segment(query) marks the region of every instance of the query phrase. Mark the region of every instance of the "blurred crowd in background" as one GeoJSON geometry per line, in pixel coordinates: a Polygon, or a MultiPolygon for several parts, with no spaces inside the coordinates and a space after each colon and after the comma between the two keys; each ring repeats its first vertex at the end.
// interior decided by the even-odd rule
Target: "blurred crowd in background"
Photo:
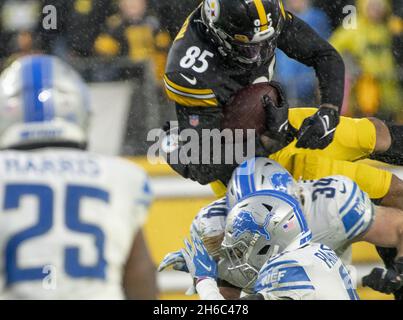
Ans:
{"type": "MultiPolygon", "coordinates": [[[[201,2],[199,0],[0,0],[0,60],[2,69],[19,56],[39,52],[55,54],[72,63],[83,75],[85,79],[91,82],[99,82],[125,80],[139,76],[137,66],[146,63],[150,66],[161,105],[168,103],[164,98],[162,79],[167,53],[171,43],[187,16],[201,2]],[[42,23],[43,15],[42,10],[47,5],[54,5],[57,10],[57,30],[43,30],[42,23]]],[[[286,8],[308,23],[323,37],[329,40],[343,56],[347,67],[345,101],[342,113],[352,116],[378,116],[386,120],[403,121],[403,103],[401,94],[403,83],[403,0],[283,0],[286,8]]],[[[277,52],[277,78],[287,89],[288,97],[292,106],[316,106],[318,99],[317,83],[313,71],[277,52]]]]}

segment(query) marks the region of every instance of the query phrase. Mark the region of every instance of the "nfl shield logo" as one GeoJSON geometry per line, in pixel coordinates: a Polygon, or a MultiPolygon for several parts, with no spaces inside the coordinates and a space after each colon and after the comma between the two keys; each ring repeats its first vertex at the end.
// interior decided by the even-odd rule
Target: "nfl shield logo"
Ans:
{"type": "Polygon", "coordinates": [[[199,116],[197,115],[190,115],[189,120],[189,124],[194,127],[197,127],[199,124],[199,116]]]}
{"type": "Polygon", "coordinates": [[[295,226],[294,219],[293,219],[289,221],[285,224],[283,226],[284,231],[287,232],[293,229],[294,229],[295,226]]]}

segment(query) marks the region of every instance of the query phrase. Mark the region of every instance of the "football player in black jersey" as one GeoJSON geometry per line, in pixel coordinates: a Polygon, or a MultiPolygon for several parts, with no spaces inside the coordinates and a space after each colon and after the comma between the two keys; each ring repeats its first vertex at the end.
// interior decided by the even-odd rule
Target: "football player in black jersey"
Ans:
{"type": "MultiPolygon", "coordinates": [[[[268,99],[263,99],[266,110],[266,122],[268,130],[265,135],[265,144],[261,136],[255,136],[256,156],[271,156],[286,167],[291,163],[293,168],[307,166],[306,172],[321,176],[340,174],[352,177],[357,183],[371,185],[366,191],[381,203],[393,199],[389,206],[401,205],[401,192],[403,183],[389,172],[352,162],[360,158],[371,157],[399,165],[403,165],[403,126],[386,125],[377,119],[342,119],[341,127],[347,131],[340,135],[342,141],[335,141],[325,156],[314,154],[313,168],[309,167],[310,161],[296,163],[295,148],[324,149],[332,143],[336,128],[340,122],[339,113],[343,98],[344,86],[344,65],[340,56],[331,45],[319,36],[306,24],[298,18],[285,10],[280,0],[206,0],[189,16],[178,34],[170,51],[164,79],[168,96],[175,102],[180,131],[189,127],[196,130],[220,128],[224,107],[237,90],[254,83],[268,81],[279,90],[280,103],[277,107],[268,99]],[[313,112],[290,112],[290,124],[297,123],[299,130],[294,132],[292,125],[284,125],[288,112],[288,106],[279,84],[271,82],[275,65],[274,51],[278,47],[290,57],[314,68],[318,79],[321,93],[321,102],[318,110],[313,112]],[[295,135],[298,139],[297,143],[288,145],[295,135]],[[382,186],[375,192],[371,188],[375,186],[382,186]],[[361,157],[353,156],[357,150],[361,157]],[[309,118],[300,118],[304,114],[309,118]]],[[[213,182],[212,186],[217,196],[225,194],[225,185],[237,163],[232,165],[222,164],[170,164],[173,169],[183,176],[197,181],[202,184],[213,182]],[[213,187],[217,179],[224,186],[213,187]]],[[[373,274],[367,279],[369,286],[380,289],[391,282],[381,283],[384,275],[373,274]]],[[[317,179],[317,176],[308,177],[304,179],[317,179]]]]}
{"type": "MultiPolygon", "coordinates": [[[[220,129],[224,106],[239,89],[256,82],[271,81],[275,64],[274,49],[279,48],[292,58],[314,67],[318,78],[322,101],[319,109],[304,110],[297,108],[288,110],[288,104],[279,84],[270,82],[278,89],[280,100],[277,106],[269,99],[263,99],[266,112],[266,122],[267,132],[262,136],[255,136],[255,156],[270,156],[296,175],[302,173],[303,179],[315,179],[328,175],[339,174],[351,177],[374,199],[383,199],[388,205],[403,208],[403,200],[399,195],[403,189],[403,182],[384,170],[352,163],[359,159],[370,157],[399,165],[403,165],[403,126],[391,124],[386,125],[379,119],[363,119],[339,118],[339,109],[343,101],[344,81],[344,65],[340,56],[330,44],[321,38],[305,23],[285,10],[280,0],[204,0],[188,18],[176,38],[171,48],[164,78],[167,94],[175,102],[180,131],[187,128],[197,129],[200,137],[200,146],[204,147],[202,129],[220,129]],[[296,158],[297,154],[307,155],[299,163],[296,158]],[[336,126],[340,128],[334,140],[336,126]],[[375,186],[372,181],[379,181],[375,186]]],[[[221,195],[237,163],[228,164],[223,160],[213,162],[210,154],[210,164],[206,163],[204,154],[212,151],[202,150],[197,163],[191,162],[173,164],[168,157],[168,161],[173,169],[183,176],[205,184],[213,182],[212,187],[216,195],[221,195]]],[[[221,151],[221,156],[228,155],[221,151]]]]}
{"type": "MultiPolygon", "coordinates": [[[[260,81],[271,81],[275,65],[275,48],[281,49],[290,57],[314,68],[318,77],[321,94],[321,104],[317,112],[305,120],[298,133],[298,147],[313,149],[323,149],[330,144],[339,121],[339,112],[343,101],[344,83],[344,64],[340,56],[332,46],[301,20],[284,9],[281,0],[204,0],[200,6],[189,16],[178,34],[170,51],[164,79],[168,96],[175,102],[180,131],[186,128],[193,128],[197,130],[219,128],[222,115],[222,107],[226,105],[232,95],[241,88],[260,81]]],[[[277,121],[272,116],[267,136],[279,138],[279,129],[286,138],[270,150],[263,147],[259,137],[256,137],[256,155],[267,156],[289,141],[290,134],[287,130],[288,126],[282,126],[285,112],[278,110],[277,121]]],[[[213,181],[214,171],[224,169],[219,164],[216,168],[201,166],[191,167],[173,167],[177,171],[202,183],[213,181]]],[[[279,86],[273,83],[280,91],[281,100],[279,109],[287,106],[279,86]]],[[[268,101],[269,109],[275,107],[268,101]]]]}

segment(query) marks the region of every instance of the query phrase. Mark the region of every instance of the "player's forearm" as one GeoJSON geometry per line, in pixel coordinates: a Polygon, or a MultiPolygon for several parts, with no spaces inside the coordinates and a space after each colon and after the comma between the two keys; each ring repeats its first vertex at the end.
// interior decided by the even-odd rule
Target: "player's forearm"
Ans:
{"type": "Polygon", "coordinates": [[[155,273],[156,273],[155,267],[145,241],[143,233],[141,229],[137,234],[124,269],[123,279],[123,288],[127,299],[131,299],[135,300],[139,299],[144,300],[151,300],[157,298],[158,291],[155,273]]]}
{"type": "Polygon", "coordinates": [[[196,289],[199,295],[201,300],[224,300],[226,299],[222,296],[215,280],[208,278],[199,281],[196,285],[196,289]]]}
{"type": "Polygon", "coordinates": [[[379,206],[375,208],[375,219],[373,223],[367,233],[358,239],[356,241],[366,241],[381,247],[396,248],[398,253],[397,252],[397,257],[403,257],[403,211],[395,208],[379,206]]]}

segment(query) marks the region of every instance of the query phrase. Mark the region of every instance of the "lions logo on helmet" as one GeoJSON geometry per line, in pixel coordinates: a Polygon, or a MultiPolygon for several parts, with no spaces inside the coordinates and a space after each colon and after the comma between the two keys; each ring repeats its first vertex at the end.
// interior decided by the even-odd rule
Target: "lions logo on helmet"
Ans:
{"type": "Polygon", "coordinates": [[[269,215],[267,216],[265,221],[263,225],[259,225],[255,220],[251,212],[245,211],[241,211],[235,218],[233,222],[233,231],[234,229],[233,235],[237,238],[245,232],[257,233],[258,234],[265,237],[266,240],[270,240],[270,235],[265,228],[271,216],[269,215]]]}
{"type": "Polygon", "coordinates": [[[289,173],[274,173],[270,178],[272,184],[274,188],[274,190],[282,191],[283,192],[288,193],[288,192],[289,184],[290,186],[293,182],[293,181],[289,173]]]}

